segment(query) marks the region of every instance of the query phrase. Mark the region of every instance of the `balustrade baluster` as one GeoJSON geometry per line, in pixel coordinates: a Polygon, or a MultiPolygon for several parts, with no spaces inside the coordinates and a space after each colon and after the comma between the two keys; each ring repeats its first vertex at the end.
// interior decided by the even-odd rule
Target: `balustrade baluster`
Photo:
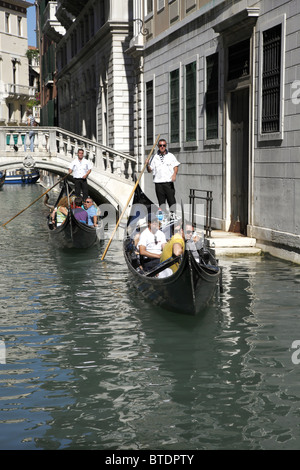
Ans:
{"type": "Polygon", "coordinates": [[[23,145],[22,140],[22,136],[21,132],[18,132],[17,145],[19,150],[20,149],[22,148],[22,143],[23,145]]]}
{"type": "Polygon", "coordinates": [[[34,153],[38,153],[38,132],[35,132],[34,135],[34,144],[33,151],[34,153]]]}
{"type": "Polygon", "coordinates": [[[95,159],[95,167],[100,169],[102,171],[106,170],[105,169],[105,167],[102,153],[101,149],[97,146],[96,148],[95,159]]]}
{"type": "Polygon", "coordinates": [[[64,145],[62,133],[59,133],[59,153],[63,155],[64,155],[64,145]]]}
{"type": "Polygon", "coordinates": [[[67,157],[71,159],[72,157],[72,152],[71,154],[72,149],[71,144],[71,140],[69,136],[67,138],[67,157]]]}
{"type": "Polygon", "coordinates": [[[42,144],[43,152],[47,152],[48,136],[49,138],[48,134],[47,134],[43,132],[42,135],[42,144]]]}
{"type": "Polygon", "coordinates": [[[106,171],[109,173],[113,172],[111,170],[111,168],[109,152],[105,152],[106,162],[106,171]]]}
{"type": "MultiPolygon", "coordinates": [[[[26,152],[29,152],[30,150],[30,140],[29,133],[26,133],[25,138],[26,148],[26,152]]],[[[25,148],[24,149],[25,151],[25,148]]]]}
{"type": "Polygon", "coordinates": [[[75,141],[74,150],[73,158],[75,158],[76,155],[77,157],[78,151],[78,142],[75,138],[74,143],[75,141]]]}
{"type": "Polygon", "coordinates": [[[12,131],[9,135],[9,139],[8,139],[10,150],[13,150],[14,142],[12,131]]]}
{"type": "Polygon", "coordinates": [[[133,181],[133,168],[134,162],[132,162],[128,160],[128,170],[127,168],[128,177],[129,181],[133,181]]]}

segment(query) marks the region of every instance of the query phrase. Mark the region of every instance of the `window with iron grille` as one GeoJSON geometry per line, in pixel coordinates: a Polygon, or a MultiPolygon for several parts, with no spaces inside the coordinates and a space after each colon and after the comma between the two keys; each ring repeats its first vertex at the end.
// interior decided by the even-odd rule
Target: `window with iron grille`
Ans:
{"type": "Polygon", "coordinates": [[[186,142],[195,141],[196,139],[196,77],[196,62],[192,62],[185,67],[185,115],[185,138],[186,142]]]}
{"type": "Polygon", "coordinates": [[[170,72],[170,141],[173,143],[179,143],[179,129],[180,125],[179,121],[180,115],[180,92],[179,73],[179,69],[170,72]]]}
{"type": "Polygon", "coordinates": [[[152,145],[153,143],[153,123],[154,125],[153,116],[153,81],[150,81],[146,83],[146,141],[147,145],[152,145]]]}
{"type": "Polygon", "coordinates": [[[270,133],[279,132],[280,128],[280,109],[281,67],[281,24],[263,32],[263,63],[262,86],[262,133],[270,133]]]}
{"type": "Polygon", "coordinates": [[[209,140],[218,138],[218,102],[219,96],[218,92],[219,86],[219,67],[218,63],[219,59],[218,53],[215,53],[207,57],[206,62],[206,79],[207,83],[206,92],[206,139],[209,140]]]}
{"type": "Polygon", "coordinates": [[[233,45],[228,48],[228,80],[239,79],[250,75],[250,40],[249,38],[245,40],[233,45]]]}

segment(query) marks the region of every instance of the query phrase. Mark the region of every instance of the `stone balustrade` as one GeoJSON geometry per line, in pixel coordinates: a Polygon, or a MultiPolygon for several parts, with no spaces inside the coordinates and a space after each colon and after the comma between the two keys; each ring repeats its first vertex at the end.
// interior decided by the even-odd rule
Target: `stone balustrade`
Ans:
{"type": "Polygon", "coordinates": [[[4,158],[6,162],[11,161],[10,166],[12,165],[14,160],[20,161],[20,157],[29,155],[34,158],[37,157],[45,159],[55,157],[59,158],[66,161],[66,169],[70,160],[77,156],[78,148],[83,148],[86,158],[92,161],[95,169],[102,173],[113,175],[126,180],[130,183],[132,183],[136,169],[136,159],[129,155],[115,150],[60,128],[56,127],[47,128],[38,126],[30,129],[34,131],[33,144],[33,152],[30,148],[29,128],[20,126],[12,127],[4,126],[0,128],[0,161],[4,158]]]}

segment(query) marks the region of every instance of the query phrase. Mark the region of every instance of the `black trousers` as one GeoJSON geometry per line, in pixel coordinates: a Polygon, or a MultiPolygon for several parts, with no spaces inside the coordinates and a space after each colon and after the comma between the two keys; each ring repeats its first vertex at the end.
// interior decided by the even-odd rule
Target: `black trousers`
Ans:
{"type": "Polygon", "coordinates": [[[155,188],[156,194],[158,201],[159,206],[162,206],[167,201],[169,208],[176,204],[174,183],[172,182],[167,182],[163,183],[155,183],[155,188]]]}
{"type": "Polygon", "coordinates": [[[88,197],[89,193],[88,188],[88,184],[86,178],[74,178],[75,188],[75,195],[78,196],[76,197],[81,196],[81,190],[82,192],[83,201],[84,200],[88,197]]]}
{"type": "Polygon", "coordinates": [[[155,258],[151,259],[152,258],[146,258],[148,259],[144,260],[142,264],[143,266],[144,271],[150,271],[156,267],[160,264],[160,260],[159,258],[155,258]]]}

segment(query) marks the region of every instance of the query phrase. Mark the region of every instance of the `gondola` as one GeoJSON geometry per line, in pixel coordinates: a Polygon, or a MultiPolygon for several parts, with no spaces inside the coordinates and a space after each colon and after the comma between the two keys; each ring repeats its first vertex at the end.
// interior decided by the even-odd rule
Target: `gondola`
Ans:
{"type": "MultiPolygon", "coordinates": [[[[68,249],[74,248],[79,249],[87,249],[100,243],[104,236],[103,222],[101,220],[98,227],[88,226],[87,224],[79,222],[73,214],[71,207],[69,207],[68,214],[63,224],[57,227],[53,224],[50,216],[48,216],[48,227],[50,240],[59,248],[68,249]]],[[[65,181],[63,186],[55,204],[55,207],[63,196],[67,194],[71,196],[72,192],[72,187],[65,181]]]]}
{"type": "Polygon", "coordinates": [[[2,170],[4,171],[0,171],[0,189],[1,189],[5,182],[6,174],[6,170],[2,170]]]}
{"type": "MultiPolygon", "coordinates": [[[[176,312],[192,315],[196,315],[203,311],[211,299],[214,293],[220,277],[221,270],[211,251],[207,248],[201,252],[199,250],[200,262],[197,262],[191,250],[185,249],[184,253],[181,258],[178,270],[169,277],[160,278],[156,275],[164,269],[172,264],[175,260],[168,260],[151,272],[146,274],[140,269],[139,265],[136,261],[136,257],[132,248],[132,241],[139,228],[138,228],[142,214],[137,216],[131,212],[127,225],[127,232],[123,242],[123,250],[131,281],[143,298],[165,309],[176,312]]],[[[134,196],[132,208],[136,211],[136,204],[141,204],[147,207],[148,213],[155,206],[141,190],[139,186],[137,186],[134,196]]],[[[170,226],[175,222],[169,222],[161,229],[170,233],[170,226]]]]}

